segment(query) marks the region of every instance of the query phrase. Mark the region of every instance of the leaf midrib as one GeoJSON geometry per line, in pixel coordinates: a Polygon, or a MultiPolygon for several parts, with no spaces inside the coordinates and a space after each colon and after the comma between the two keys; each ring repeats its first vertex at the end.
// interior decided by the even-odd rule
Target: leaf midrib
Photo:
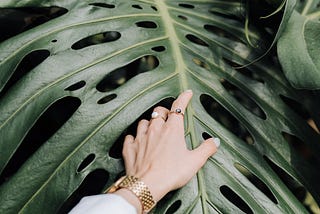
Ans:
{"type": "MultiPolygon", "coordinates": [[[[169,7],[165,3],[163,0],[156,0],[156,3],[159,9],[161,18],[162,18],[164,27],[169,38],[169,42],[173,50],[173,57],[176,63],[176,72],[178,72],[180,77],[180,87],[181,85],[180,91],[184,91],[190,88],[187,79],[187,72],[187,67],[185,63],[184,64],[184,59],[182,55],[181,49],[179,45],[180,41],[174,27],[175,22],[171,18],[169,11],[169,7]]],[[[204,214],[207,214],[208,212],[206,205],[207,197],[205,190],[205,185],[201,169],[197,174],[197,179],[199,191],[201,196],[199,197],[201,198],[202,210],[204,214]]],[[[194,111],[192,107],[192,103],[190,103],[188,109],[186,116],[188,120],[188,130],[192,130],[195,131],[195,127],[192,119],[192,115],[194,115],[194,111]]],[[[193,148],[197,147],[198,145],[195,135],[191,135],[191,144],[193,148]]]]}

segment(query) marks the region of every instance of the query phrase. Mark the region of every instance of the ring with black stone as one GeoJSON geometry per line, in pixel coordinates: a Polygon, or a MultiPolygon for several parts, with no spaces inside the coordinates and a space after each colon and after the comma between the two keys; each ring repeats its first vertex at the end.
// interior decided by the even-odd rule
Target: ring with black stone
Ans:
{"type": "Polygon", "coordinates": [[[180,114],[180,115],[184,116],[184,114],[180,108],[176,108],[174,111],[170,111],[170,113],[180,114]]]}

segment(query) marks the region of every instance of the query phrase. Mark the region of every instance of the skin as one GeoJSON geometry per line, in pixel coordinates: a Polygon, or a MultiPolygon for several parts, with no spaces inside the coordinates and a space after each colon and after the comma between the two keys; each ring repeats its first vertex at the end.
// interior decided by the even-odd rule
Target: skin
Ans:
{"type": "MultiPolygon", "coordinates": [[[[123,155],[127,175],[132,175],[138,178],[147,185],[155,201],[158,201],[169,192],[179,188],[188,183],[191,179],[206,162],[209,157],[216,153],[219,142],[214,143],[213,138],[210,138],[201,143],[199,147],[193,150],[187,149],[184,133],[184,126],[183,115],[170,112],[168,109],[159,106],[153,110],[159,113],[159,117],[149,120],[141,120],[138,125],[136,137],[129,135],[125,138],[123,149],[123,155]]],[[[178,108],[184,112],[192,96],[192,91],[188,90],[179,95],[172,105],[171,112],[178,108]]],[[[138,198],[130,191],[124,188],[113,193],[123,197],[136,208],[138,213],[142,213],[142,206],[138,198]]]]}

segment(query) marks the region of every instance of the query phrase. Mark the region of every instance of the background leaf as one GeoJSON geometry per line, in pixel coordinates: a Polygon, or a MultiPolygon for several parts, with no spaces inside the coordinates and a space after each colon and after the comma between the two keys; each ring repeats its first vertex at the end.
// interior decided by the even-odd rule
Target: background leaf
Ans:
{"type": "Polygon", "coordinates": [[[301,14],[296,11],[293,13],[284,32],[279,39],[277,48],[278,48],[279,59],[286,76],[293,86],[297,88],[312,89],[320,89],[320,59],[319,61],[320,47],[319,41],[320,37],[320,20],[319,1],[307,1],[303,4],[299,4],[297,7],[298,11],[301,7],[301,14]]]}
{"type": "Polygon", "coordinates": [[[187,186],[171,193],[158,203],[155,213],[273,213],[308,213],[302,203],[306,190],[319,202],[318,169],[319,159],[316,155],[319,151],[319,134],[305,122],[311,118],[318,124],[317,118],[312,115],[318,105],[316,97],[305,91],[297,91],[290,86],[280,71],[276,56],[272,56],[245,68],[237,70],[233,67],[246,64],[261,55],[272,41],[274,34],[260,25],[251,26],[248,34],[254,44],[259,44],[259,48],[253,48],[247,44],[244,27],[244,8],[241,1],[130,1],[126,0],[108,1],[2,1],[0,7],[57,7],[66,9],[59,16],[0,43],[0,88],[2,89],[0,103],[0,163],[1,169],[0,210],[6,213],[66,212],[74,206],[82,196],[100,193],[123,173],[121,150],[123,137],[128,133],[134,134],[136,122],[143,117],[148,119],[153,107],[160,104],[168,107],[176,96],[182,91],[192,88],[194,95],[185,115],[186,137],[189,149],[197,147],[202,140],[210,135],[220,137],[222,143],[218,153],[212,157],[187,186]],[[305,100],[310,101],[306,111],[300,103],[305,100]],[[25,61],[33,65],[27,71],[23,70],[25,61]]]}

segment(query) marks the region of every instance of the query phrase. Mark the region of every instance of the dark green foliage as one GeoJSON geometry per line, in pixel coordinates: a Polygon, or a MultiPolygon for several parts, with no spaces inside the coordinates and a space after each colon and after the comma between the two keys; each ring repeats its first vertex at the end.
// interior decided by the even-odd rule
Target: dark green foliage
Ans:
{"type": "MultiPolygon", "coordinates": [[[[186,187],[170,193],[155,207],[155,213],[260,213],[308,213],[308,209],[302,203],[308,190],[319,203],[320,197],[318,159],[320,135],[308,125],[307,120],[318,122],[317,95],[293,89],[282,73],[274,50],[258,62],[240,69],[241,65],[247,64],[262,56],[280,34],[288,19],[294,6],[294,1],[286,1],[284,13],[274,19],[277,27],[271,28],[270,23],[257,21],[259,10],[250,16],[246,16],[245,2],[236,0],[232,1],[122,0],[87,1],[69,0],[60,1],[22,0],[1,0],[0,11],[16,11],[15,7],[36,8],[46,14],[56,10],[56,15],[43,22],[31,24],[16,31],[16,36],[6,39],[15,33],[10,33],[0,45],[0,167],[1,171],[0,210],[4,213],[63,213],[72,208],[82,196],[100,193],[124,172],[121,157],[122,140],[127,133],[134,134],[136,122],[142,118],[148,119],[153,107],[157,105],[169,106],[173,99],[182,91],[192,88],[194,95],[185,115],[186,138],[189,148],[196,148],[208,135],[219,137],[222,143],[218,153],[212,157],[186,187]],[[246,17],[251,18],[249,30],[245,30],[246,17]]],[[[266,4],[266,12],[271,13],[278,6],[266,4]]],[[[19,9],[19,13],[28,9],[19,9]]]]}

